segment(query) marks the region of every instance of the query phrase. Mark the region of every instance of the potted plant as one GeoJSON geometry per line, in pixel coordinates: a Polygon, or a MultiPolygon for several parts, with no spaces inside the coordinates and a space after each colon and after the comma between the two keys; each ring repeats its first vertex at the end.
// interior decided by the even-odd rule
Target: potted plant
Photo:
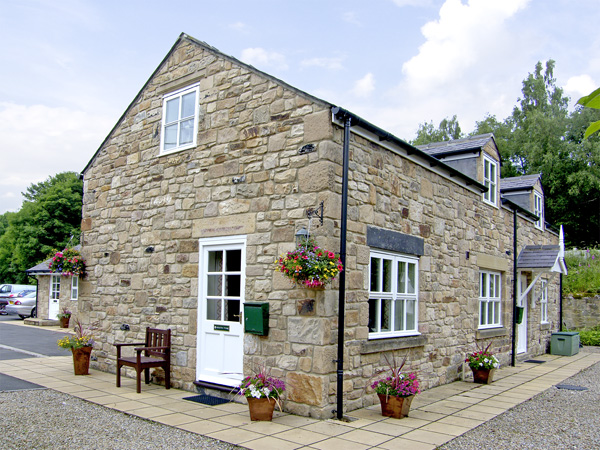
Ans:
{"type": "Polygon", "coordinates": [[[239,386],[239,395],[243,395],[247,399],[251,421],[271,421],[276,403],[280,410],[282,410],[281,401],[281,397],[285,389],[285,385],[284,381],[270,375],[270,371],[263,366],[253,375],[245,377],[239,386]]]}
{"type": "Polygon", "coordinates": [[[470,354],[469,354],[465,360],[469,365],[473,372],[474,380],[475,383],[490,384],[493,380],[494,371],[499,367],[499,361],[490,350],[491,342],[484,348],[478,346],[478,350],[470,354]]]}
{"type": "Polygon", "coordinates": [[[54,250],[49,265],[49,269],[54,273],[60,273],[66,276],[85,276],[85,263],[79,251],[70,248],[66,248],[62,251],[58,251],[54,250]]]}
{"type": "Polygon", "coordinates": [[[79,320],[76,320],[74,328],[75,335],[66,336],[57,341],[59,347],[72,350],[75,375],[89,375],[89,369],[90,357],[94,342],[92,333],[89,328],[84,328],[82,324],[79,320]]]}
{"type": "Polygon", "coordinates": [[[379,379],[372,383],[371,388],[377,393],[381,406],[382,415],[399,419],[408,416],[413,397],[420,392],[418,377],[415,372],[401,372],[406,362],[407,355],[399,365],[394,355],[390,361],[386,355],[385,357],[388,368],[378,372],[376,376],[386,373],[388,375],[379,379]]]}
{"type": "Polygon", "coordinates": [[[60,328],[68,328],[69,324],[70,318],[72,314],[66,307],[64,307],[61,313],[57,314],[57,316],[60,322],[60,328]]]}
{"type": "Polygon", "coordinates": [[[294,284],[310,288],[318,288],[323,287],[330,283],[343,269],[339,254],[322,249],[311,239],[306,239],[298,245],[296,249],[280,256],[275,263],[276,269],[284,274],[294,284]]]}

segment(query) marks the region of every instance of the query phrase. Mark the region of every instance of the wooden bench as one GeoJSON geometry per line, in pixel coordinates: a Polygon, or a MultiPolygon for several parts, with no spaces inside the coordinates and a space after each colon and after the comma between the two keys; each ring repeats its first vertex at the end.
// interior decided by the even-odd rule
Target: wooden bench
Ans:
{"type": "Polygon", "coordinates": [[[171,340],[171,329],[164,330],[147,327],[145,342],[137,343],[129,343],[115,344],[117,351],[116,387],[120,387],[121,378],[120,373],[122,366],[128,366],[136,369],[137,394],[141,392],[141,371],[144,370],[145,378],[145,384],[149,384],[150,378],[149,368],[162,367],[165,373],[165,385],[166,389],[170,389],[170,362],[171,340]],[[126,346],[138,346],[134,348],[136,355],[132,357],[123,357],[121,354],[121,349],[126,346]]]}

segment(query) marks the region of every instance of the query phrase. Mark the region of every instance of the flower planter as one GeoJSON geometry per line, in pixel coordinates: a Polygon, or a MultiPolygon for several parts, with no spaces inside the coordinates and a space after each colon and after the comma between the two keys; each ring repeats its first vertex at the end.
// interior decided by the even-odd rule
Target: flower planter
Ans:
{"type": "Polygon", "coordinates": [[[495,369],[479,369],[471,368],[473,373],[475,383],[488,384],[492,383],[495,369]]]}
{"type": "Polygon", "coordinates": [[[61,317],[59,318],[60,322],[60,328],[68,328],[69,326],[70,317],[61,317]]]}
{"type": "Polygon", "coordinates": [[[388,417],[400,419],[404,417],[408,417],[410,408],[412,401],[415,396],[413,395],[406,397],[400,397],[390,396],[383,394],[377,394],[379,398],[381,405],[382,415],[388,417]]]}
{"type": "Polygon", "coordinates": [[[74,375],[89,375],[90,354],[91,356],[92,347],[88,346],[86,347],[76,348],[72,348],[73,359],[74,367],[74,375]]]}
{"type": "Polygon", "coordinates": [[[273,414],[276,402],[275,398],[259,398],[249,397],[247,398],[249,409],[251,421],[271,421],[273,414]]]}

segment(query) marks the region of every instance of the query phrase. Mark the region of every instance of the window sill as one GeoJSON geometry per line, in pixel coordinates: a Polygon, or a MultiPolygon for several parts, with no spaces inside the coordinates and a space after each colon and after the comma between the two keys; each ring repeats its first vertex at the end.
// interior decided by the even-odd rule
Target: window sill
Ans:
{"type": "Polygon", "coordinates": [[[550,329],[550,325],[552,325],[548,322],[544,322],[546,323],[541,323],[540,325],[540,329],[543,330],[548,330],[550,329]]]}
{"type": "Polygon", "coordinates": [[[416,336],[397,337],[381,339],[375,339],[364,342],[361,344],[360,353],[363,354],[376,353],[380,352],[397,350],[416,347],[423,347],[427,342],[427,338],[421,334],[416,336]]]}
{"type": "Polygon", "coordinates": [[[488,339],[507,335],[508,331],[505,327],[500,327],[496,328],[478,329],[476,332],[476,339],[488,339]]]}

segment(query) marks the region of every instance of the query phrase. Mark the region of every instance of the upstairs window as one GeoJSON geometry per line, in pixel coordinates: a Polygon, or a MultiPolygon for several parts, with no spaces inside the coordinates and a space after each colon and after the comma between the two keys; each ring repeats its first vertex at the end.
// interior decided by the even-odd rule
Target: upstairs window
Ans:
{"type": "Polygon", "coordinates": [[[492,328],[501,326],[501,274],[497,272],[487,271],[480,271],[480,294],[479,301],[480,309],[479,328],[492,328]]]}
{"type": "Polygon", "coordinates": [[[183,89],[167,95],[163,98],[163,112],[161,142],[161,154],[169,153],[189,148],[195,147],[198,127],[198,107],[199,85],[183,89]]]}
{"type": "Polygon", "coordinates": [[[488,157],[484,155],[483,159],[484,163],[483,178],[483,183],[489,190],[483,194],[484,201],[495,206],[497,205],[497,182],[498,166],[497,162],[488,157]]]}
{"type": "Polygon", "coordinates": [[[543,229],[544,219],[543,203],[543,199],[541,195],[539,193],[535,192],[534,193],[534,214],[538,216],[539,220],[535,223],[536,228],[541,229],[543,229]]]}
{"type": "Polygon", "coordinates": [[[379,338],[418,334],[418,259],[391,253],[377,252],[371,252],[370,269],[369,316],[369,338],[379,338]]]}

